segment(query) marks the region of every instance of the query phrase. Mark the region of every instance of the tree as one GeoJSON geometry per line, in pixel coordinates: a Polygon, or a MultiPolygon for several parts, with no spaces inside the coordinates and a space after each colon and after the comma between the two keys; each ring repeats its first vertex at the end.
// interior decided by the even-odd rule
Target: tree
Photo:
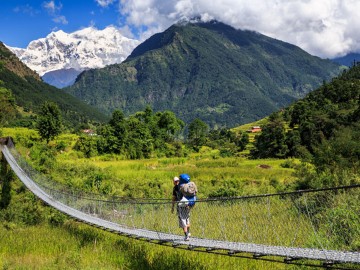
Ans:
{"type": "MultiPolygon", "coordinates": [[[[335,135],[329,140],[325,140],[315,149],[313,162],[317,169],[317,171],[324,171],[328,170],[332,173],[343,171],[353,172],[356,176],[360,170],[360,142],[360,123],[351,127],[344,127],[340,130],[336,131],[335,135]]],[[[345,185],[351,183],[338,183],[345,185]]],[[[346,182],[346,179],[342,180],[346,182]]]]}
{"type": "Polygon", "coordinates": [[[0,79],[0,126],[4,125],[5,124],[10,120],[14,118],[16,114],[16,111],[15,100],[11,92],[7,89],[3,87],[2,88],[2,83],[0,79]]]}
{"type": "Polygon", "coordinates": [[[246,133],[240,133],[236,138],[234,142],[235,142],[235,144],[239,149],[239,151],[241,151],[245,150],[246,146],[249,142],[249,135],[246,133]]]}
{"type": "Polygon", "coordinates": [[[256,158],[268,158],[273,157],[282,158],[286,156],[288,152],[288,149],[286,143],[286,135],[284,125],[282,122],[275,119],[275,121],[271,122],[264,126],[260,135],[255,136],[255,144],[254,142],[255,149],[251,150],[251,155],[256,158]]]}
{"type": "Polygon", "coordinates": [[[98,146],[98,152],[102,154],[107,153],[114,153],[118,154],[121,153],[122,149],[122,145],[119,144],[123,142],[124,141],[119,142],[121,141],[113,134],[115,134],[114,127],[113,127],[109,124],[98,128],[98,134],[102,135],[98,138],[97,142],[98,146]]]}
{"type": "Polygon", "coordinates": [[[163,136],[166,141],[171,141],[172,136],[179,132],[184,126],[184,122],[176,117],[176,115],[171,111],[164,111],[160,116],[158,122],[158,127],[164,132],[163,136]]]}
{"type": "Polygon", "coordinates": [[[310,117],[312,111],[309,104],[304,101],[298,101],[293,107],[291,111],[291,120],[289,126],[292,128],[306,120],[310,117]]]}
{"type": "Polygon", "coordinates": [[[148,107],[147,105],[144,111],[143,116],[145,123],[150,124],[152,122],[153,118],[153,112],[152,108],[148,105],[148,107]]]}
{"type": "Polygon", "coordinates": [[[37,129],[39,134],[41,138],[46,140],[48,144],[48,142],[53,139],[61,133],[62,125],[62,119],[60,110],[56,104],[52,102],[45,102],[40,111],[37,123],[37,129]]]}
{"type": "Polygon", "coordinates": [[[314,149],[320,142],[321,142],[319,132],[317,129],[315,124],[311,121],[305,121],[300,124],[299,129],[300,136],[301,140],[301,144],[304,145],[313,155],[314,149]]]}
{"type": "Polygon", "coordinates": [[[84,153],[85,157],[89,158],[98,154],[97,149],[97,140],[91,137],[80,136],[74,147],[74,149],[80,151],[84,153]]]}
{"type": "MultiPolygon", "coordinates": [[[[125,142],[127,140],[128,134],[127,122],[124,115],[122,111],[118,110],[115,110],[112,115],[112,117],[110,121],[109,122],[110,127],[114,130],[112,135],[116,138],[112,143],[112,148],[116,147],[115,148],[115,151],[119,153],[121,152],[125,142]]],[[[109,131],[109,129],[105,130],[102,131],[109,131]]],[[[107,134],[102,134],[103,136],[107,134]]]]}
{"type": "Polygon", "coordinates": [[[135,117],[131,116],[128,120],[129,135],[125,143],[125,147],[127,152],[127,154],[130,159],[134,159],[149,158],[153,150],[153,139],[151,135],[150,131],[147,125],[135,117]]]}
{"type": "Polygon", "coordinates": [[[117,126],[121,123],[125,121],[125,117],[122,111],[120,110],[115,110],[112,115],[112,117],[109,122],[109,124],[115,128],[115,130],[117,126]]]}
{"type": "Polygon", "coordinates": [[[208,129],[209,129],[206,123],[205,123],[201,120],[197,118],[191,122],[189,126],[188,134],[188,138],[190,145],[191,145],[196,149],[205,144],[206,140],[206,137],[208,133],[208,129]]]}

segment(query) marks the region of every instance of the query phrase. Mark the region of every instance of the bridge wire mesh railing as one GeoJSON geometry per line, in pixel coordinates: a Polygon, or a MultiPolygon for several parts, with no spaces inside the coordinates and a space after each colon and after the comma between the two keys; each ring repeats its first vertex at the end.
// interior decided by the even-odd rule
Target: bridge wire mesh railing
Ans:
{"type": "MultiPolygon", "coordinates": [[[[324,250],[353,251],[358,252],[360,248],[360,185],[344,187],[329,188],[313,191],[302,191],[277,194],[268,194],[228,198],[218,198],[199,200],[191,211],[191,233],[193,237],[231,242],[249,243],[272,246],[310,248],[324,250]]],[[[25,173],[45,192],[55,200],[89,215],[118,224],[125,228],[141,229],[178,236],[182,236],[182,231],[178,225],[177,215],[171,213],[171,200],[157,199],[112,198],[107,199],[98,194],[91,194],[80,191],[76,191],[56,182],[41,174],[29,165],[27,162],[9,142],[8,147],[16,161],[25,173]]]]}

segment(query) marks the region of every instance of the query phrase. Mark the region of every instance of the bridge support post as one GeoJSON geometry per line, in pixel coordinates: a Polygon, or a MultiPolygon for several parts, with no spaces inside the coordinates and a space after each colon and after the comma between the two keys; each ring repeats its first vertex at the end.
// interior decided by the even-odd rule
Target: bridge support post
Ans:
{"type": "Polygon", "coordinates": [[[5,179],[5,176],[7,164],[6,160],[1,150],[1,141],[0,143],[0,187],[2,187],[2,185],[5,179]]]}
{"type": "MultiPolygon", "coordinates": [[[[8,163],[7,162],[2,152],[0,152],[0,210],[3,209],[8,208],[6,207],[10,204],[11,198],[11,181],[13,178],[13,174],[8,163]]],[[[0,141],[0,144],[3,144],[3,141],[0,141]]]]}
{"type": "Polygon", "coordinates": [[[8,138],[6,137],[1,137],[0,140],[0,145],[4,145],[8,143],[7,142],[8,138]]]}

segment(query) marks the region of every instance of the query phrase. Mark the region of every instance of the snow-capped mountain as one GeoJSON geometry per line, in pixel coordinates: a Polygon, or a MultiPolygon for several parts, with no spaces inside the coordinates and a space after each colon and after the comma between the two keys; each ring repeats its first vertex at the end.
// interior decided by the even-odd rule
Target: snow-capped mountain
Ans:
{"type": "MultiPolygon", "coordinates": [[[[57,76],[66,76],[65,83],[63,78],[55,78],[56,81],[61,81],[68,85],[72,83],[80,72],[86,69],[99,68],[124,61],[126,58],[139,43],[139,41],[124,37],[117,28],[110,26],[102,30],[91,27],[80,30],[69,34],[62,31],[51,32],[46,38],[41,38],[37,40],[31,41],[26,49],[9,47],[19,58],[23,62],[30,68],[36,71],[46,81],[49,77],[53,79],[57,76]],[[50,72],[52,76],[43,76],[50,72]]],[[[63,87],[66,85],[58,85],[54,86],[63,87]]],[[[51,81],[47,83],[53,84],[51,81]]]]}

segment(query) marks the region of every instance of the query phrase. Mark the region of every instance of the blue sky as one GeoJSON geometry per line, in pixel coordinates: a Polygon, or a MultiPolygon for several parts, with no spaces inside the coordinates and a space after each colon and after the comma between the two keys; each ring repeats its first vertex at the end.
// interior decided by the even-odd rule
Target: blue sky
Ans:
{"type": "Polygon", "coordinates": [[[216,19],[239,29],[253,30],[261,33],[296,45],[314,55],[324,58],[339,57],[351,52],[360,53],[360,18],[359,14],[360,6],[360,0],[234,0],[73,0],[0,0],[0,40],[9,46],[25,48],[30,41],[47,36],[51,31],[62,30],[69,33],[91,26],[102,29],[109,25],[117,26],[126,37],[144,40],[153,34],[164,30],[176,21],[201,15],[203,19],[216,19]]]}
{"type": "Polygon", "coordinates": [[[95,1],[91,0],[73,0],[51,1],[34,0],[30,1],[26,0],[0,0],[0,40],[8,45],[23,48],[27,46],[30,41],[47,36],[51,31],[60,30],[70,33],[85,27],[92,26],[102,29],[109,25],[114,25],[118,26],[123,23],[117,7],[114,3],[103,7],[95,1]]]}

